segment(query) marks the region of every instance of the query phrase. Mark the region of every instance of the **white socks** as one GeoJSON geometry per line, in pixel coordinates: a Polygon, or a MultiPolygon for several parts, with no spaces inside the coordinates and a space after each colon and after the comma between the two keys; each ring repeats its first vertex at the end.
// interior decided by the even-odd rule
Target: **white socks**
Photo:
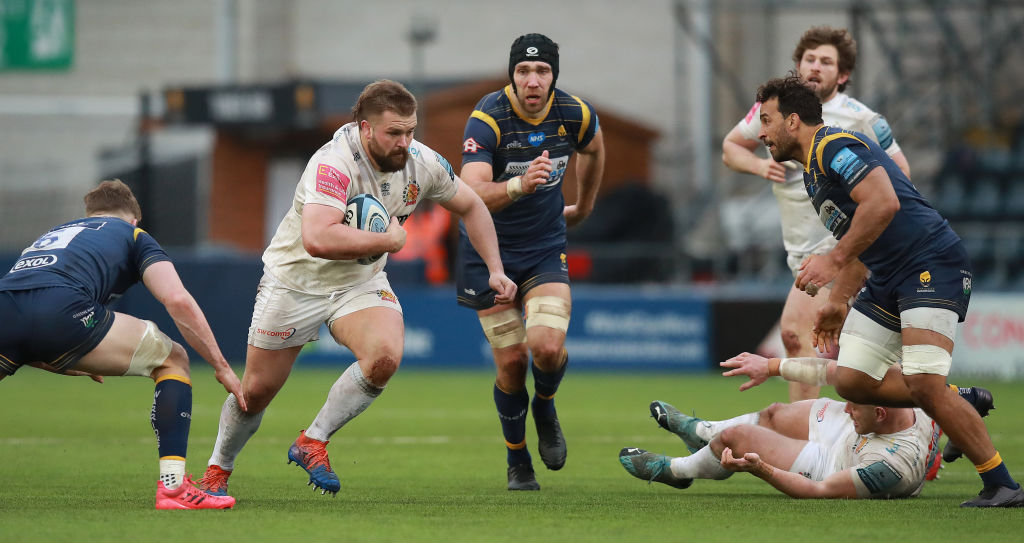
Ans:
{"type": "Polygon", "coordinates": [[[686,457],[676,457],[671,459],[670,468],[675,477],[697,479],[714,479],[719,480],[727,478],[732,475],[732,472],[721,466],[719,457],[715,456],[710,446],[706,446],[691,455],[686,457]]]}
{"type": "Polygon", "coordinates": [[[712,441],[715,437],[725,429],[734,426],[745,424],[757,425],[759,420],[759,411],[738,416],[731,419],[720,421],[703,421],[696,424],[693,431],[700,437],[708,442],[712,441]]]}
{"type": "Polygon", "coordinates": [[[184,481],[186,464],[186,460],[159,459],[159,464],[160,480],[168,490],[173,490],[179,488],[184,481]]]}
{"type": "Polygon", "coordinates": [[[233,471],[235,459],[247,442],[259,427],[264,413],[248,414],[241,410],[233,393],[229,394],[222,407],[217,438],[208,465],[216,465],[227,471],[233,471]]]}
{"type": "Polygon", "coordinates": [[[349,366],[332,386],[325,403],[314,420],[305,432],[306,437],[322,441],[328,441],[332,435],[347,423],[366,409],[384,389],[374,385],[364,376],[359,364],[355,362],[349,366]]]}

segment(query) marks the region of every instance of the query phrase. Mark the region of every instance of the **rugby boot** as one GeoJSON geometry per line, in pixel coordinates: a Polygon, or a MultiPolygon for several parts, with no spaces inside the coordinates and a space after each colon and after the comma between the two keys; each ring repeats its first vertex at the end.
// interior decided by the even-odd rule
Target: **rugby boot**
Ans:
{"type": "Polygon", "coordinates": [[[165,487],[163,481],[158,481],[155,502],[155,508],[159,510],[186,509],[231,509],[236,501],[233,497],[225,495],[221,496],[212,495],[197,488],[190,478],[186,477],[184,482],[176,489],[170,490],[165,487]]]}
{"type": "Polygon", "coordinates": [[[203,476],[197,484],[198,488],[203,491],[214,496],[227,496],[228,479],[233,471],[224,470],[219,465],[209,465],[203,476]]]}
{"type": "Polygon", "coordinates": [[[567,453],[566,443],[556,413],[552,410],[551,415],[544,417],[538,416],[534,412],[534,420],[538,435],[538,451],[543,462],[549,470],[559,470],[565,465],[567,453]]]}
{"type": "Polygon", "coordinates": [[[536,480],[534,471],[530,463],[524,463],[513,465],[508,467],[507,473],[508,479],[508,490],[540,490],[540,485],[536,480]]]}
{"type": "Polygon", "coordinates": [[[693,479],[675,477],[670,468],[671,457],[654,453],[639,448],[622,448],[619,454],[619,461],[628,472],[635,477],[650,482],[659,482],[680,489],[686,489],[693,483],[693,479]]]}
{"type": "Polygon", "coordinates": [[[683,440],[689,450],[692,454],[705,446],[709,443],[695,433],[696,424],[708,424],[701,419],[685,415],[669,404],[661,401],[653,401],[650,405],[650,411],[652,416],[661,427],[675,434],[683,440]]]}
{"type": "Polygon", "coordinates": [[[340,481],[330,465],[326,447],[329,442],[321,441],[306,437],[304,429],[288,451],[288,464],[294,462],[309,474],[309,481],[307,486],[314,485],[314,490],[320,489],[322,495],[329,492],[336,497],[337,493],[340,489],[340,481]]]}
{"type": "MultiPolygon", "coordinates": [[[[981,387],[971,387],[964,390],[974,391],[974,399],[970,402],[982,418],[987,416],[990,410],[995,410],[992,393],[989,390],[981,387]]],[[[950,440],[948,440],[942,452],[942,460],[948,463],[954,462],[962,456],[962,451],[950,440]]]]}
{"type": "Polygon", "coordinates": [[[969,508],[987,508],[992,507],[1007,508],[1024,507],[1024,489],[1021,488],[1013,489],[1003,486],[985,486],[977,497],[967,500],[960,504],[960,507],[969,508]]]}

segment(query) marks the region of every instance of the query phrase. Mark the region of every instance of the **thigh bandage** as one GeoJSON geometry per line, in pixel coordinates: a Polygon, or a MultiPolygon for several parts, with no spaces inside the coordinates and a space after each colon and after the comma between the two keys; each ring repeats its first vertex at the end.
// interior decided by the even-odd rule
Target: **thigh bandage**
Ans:
{"type": "Polygon", "coordinates": [[[947,376],[951,366],[951,354],[941,347],[927,344],[903,346],[903,375],[931,374],[947,376]]]}
{"type": "Polygon", "coordinates": [[[526,328],[528,329],[534,326],[543,326],[567,332],[569,324],[571,307],[569,302],[557,296],[537,296],[526,301],[526,328]]]}
{"type": "Polygon", "coordinates": [[[143,321],[147,324],[144,332],[138,343],[125,376],[135,376],[150,377],[153,370],[162,365],[172,350],[173,343],[170,338],[160,331],[152,321],[143,321]]]}
{"type": "Polygon", "coordinates": [[[927,330],[942,334],[952,341],[955,341],[955,331],[959,319],[958,314],[951,310],[931,307],[917,307],[900,312],[901,328],[910,328],[927,330]]]}
{"type": "Polygon", "coordinates": [[[863,372],[880,381],[890,366],[899,362],[902,354],[902,339],[900,334],[877,323],[855,309],[851,309],[844,325],[839,341],[838,365],[863,372]]]}
{"type": "Polygon", "coordinates": [[[492,348],[498,349],[524,343],[527,339],[522,317],[519,310],[510,308],[501,312],[480,317],[480,321],[485,335],[492,348]]]}

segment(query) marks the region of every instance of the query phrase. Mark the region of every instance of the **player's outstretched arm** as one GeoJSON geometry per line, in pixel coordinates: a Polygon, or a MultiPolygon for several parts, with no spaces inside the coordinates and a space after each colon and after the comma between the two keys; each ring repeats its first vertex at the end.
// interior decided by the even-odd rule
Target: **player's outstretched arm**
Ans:
{"type": "Polygon", "coordinates": [[[767,358],[751,353],[745,352],[720,363],[720,367],[732,368],[722,374],[727,377],[744,375],[748,377],[748,381],[742,384],[739,390],[744,391],[761,384],[773,376],[780,376],[789,381],[798,382],[819,386],[836,383],[837,362],[833,360],[809,357],[787,358],[767,358]]]}
{"type": "Polygon", "coordinates": [[[455,196],[442,204],[445,209],[460,216],[464,223],[471,243],[485,263],[490,273],[489,286],[496,292],[495,303],[506,304],[513,302],[516,296],[517,286],[505,275],[500,255],[498,243],[491,215],[479,196],[462,181],[458,180],[459,186],[455,196]]]}
{"type": "Polygon", "coordinates": [[[746,471],[764,480],[780,491],[791,497],[798,498],[854,498],[858,497],[856,488],[851,477],[850,470],[846,470],[833,474],[821,481],[813,481],[798,473],[794,473],[779,469],[762,460],[758,454],[750,452],[739,458],[734,457],[730,448],[725,448],[722,453],[721,464],[724,468],[734,471],[746,471]]]}
{"type": "Polygon", "coordinates": [[[758,157],[755,151],[759,145],[758,140],[749,140],[744,137],[738,127],[734,127],[723,140],[722,149],[722,158],[724,165],[737,172],[753,174],[776,183],[785,183],[786,167],[769,157],[765,158],[758,157]]]}
{"type": "Polygon", "coordinates": [[[171,261],[162,261],[151,265],[144,271],[142,279],[146,287],[165,308],[186,341],[191,346],[214,368],[216,377],[229,393],[235,394],[241,408],[246,409],[240,381],[222,354],[205,316],[192,296],[185,288],[171,261]]]}
{"type": "Polygon", "coordinates": [[[605,156],[602,131],[598,129],[589,144],[578,152],[576,164],[576,172],[578,187],[576,204],[567,205],[563,212],[568,227],[576,226],[586,219],[593,210],[600,185],[603,175],[605,156]]]}

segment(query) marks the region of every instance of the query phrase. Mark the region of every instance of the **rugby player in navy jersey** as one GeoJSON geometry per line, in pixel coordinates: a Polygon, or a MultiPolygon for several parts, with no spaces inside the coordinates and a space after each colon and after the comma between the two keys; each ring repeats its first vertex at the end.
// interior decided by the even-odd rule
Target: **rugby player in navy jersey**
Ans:
{"type": "Polygon", "coordinates": [[[186,351],[157,328],[154,323],[107,309],[107,302],[141,280],[159,302],[163,304],[187,342],[215,368],[215,376],[228,392],[241,396],[241,382],[225,360],[202,311],[184,286],[165,252],[149,234],[137,226],[142,213],[132,191],[119,180],[107,180],[84,196],[87,217],[56,226],[25,249],[10,271],[0,279],[0,342],[0,380],[15,373],[24,364],[63,374],[101,376],[137,376],[153,378],[156,384],[150,418],[158,443],[160,473],[155,502],[156,509],[230,509],[236,500],[229,496],[213,496],[196,488],[184,471],[192,403],[189,363],[186,351]]]}
{"type": "Polygon", "coordinates": [[[776,161],[795,160],[803,164],[805,188],[820,219],[839,241],[828,254],[809,256],[802,264],[795,286],[808,292],[835,281],[827,303],[819,310],[814,329],[816,347],[829,348],[839,345],[837,392],[849,401],[901,407],[917,405],[932,417],[975,465],[985,486],[978,496],[960,504],[964,507],[1024,507],[1024,492],[1010,474],[992,442],[979,413],[946,380],[950,367],[956,323],[964,321],[971,293],[971,266],[961,241],[943,217],[931,207],[886,153],[866,135],[823,125],[820,102],[814,92],[795,75],[767,82],[758,89],[762,127],[758,135],[776,161]],[[850,310],[847,300],[861,288],[864,266],[871,274],[850,310]],[[887,369],[901,361],[903,376],[887,369]]]}
{"type": "Polygon", "coordinates": [[[604,166],[604,146],[597,115],[587,102],[555,88],[559,70],[558,44],[542,34],[528,34],[518,37],[511,46],[508,69],[511,84],[483,97],[472,112],[465,129],[461,177],[482,199],[492,213],[506,274],[518,285],[519,295],[513,303],[496,303],[487,282],[487,271],[482,260],[470,243],[461,225],[456,288],[458,304],[476,310],[494,357],[497,373],[493,394],[507,449],[508,490],[539,490],[526,440],[526,413],[531,409],[538,434],[538,451],[547,469],[560,470],[566,461],[566,446],[554,404],[554,396],[566,371],[568,356],[564,345],[572,307],[566,258],[566,228],[580,223],[592,212],[604,166]],[[578,185],[577,203],[566,206],[561,187],[572,154],[578,153],[575,169],[578,185]],[[527,370],[533,372],[534,396],[531,403],[526,387],[527,370]]]}

